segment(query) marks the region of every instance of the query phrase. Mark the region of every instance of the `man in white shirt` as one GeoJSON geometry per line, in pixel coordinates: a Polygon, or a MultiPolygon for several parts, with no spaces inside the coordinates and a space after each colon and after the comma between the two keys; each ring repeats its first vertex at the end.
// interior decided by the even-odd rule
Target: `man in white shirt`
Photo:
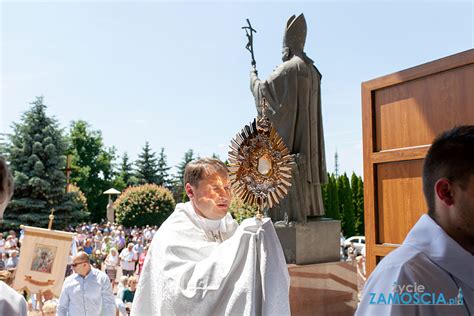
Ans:
{"type": "Polygon", "coordinates": [[[433,143],[425,159],[423,170],[423,189],[428,207],[428,214],[423,215],[411,230],[402,245],[381,261],[370,277],[364,289],[363,296],[356,314],[363,315],[474,315],[474,131],[474,125],[456,127],[440,135],[433,143]]]}
{"type": "Polygon", "coordinates": [[[228,212],[231,196],[230,185],[226,166],[217,159],[207,158],[187,163],[184,176],[185,190],[191,202],[177,204],[175,210],[156,232],[147,255],[130,315],[286,315],[290,314],[289,303],[289,276],[282,249],[271,221],[267,218],[261,220],[247,219],[239,226],[228,212]]]}
{"type": "Polygon", "coordinates": [[[144,249],[142,240],[141,238],[137,238],[136,242],[133,247],[133,251],[135,254],[138,259],[142,253],[144,249]]]}
{"type": "Polygon", "coordinates": [[[120,264],[122,268],[122,274],[128,276],[132,276],[134,272],[135,268],[135,264],[138,258],[136,253],[133,250],[134,245],[133,243],[129,243],[127,247],[122,250],[119,257],[121,258],[120,264]]]}
{"type": "Polygon", "coordinates": [[[57,310],[57,316],[81,316],[85,315],[89,316],[112,315],[116,313],[115,301],[110,281],[107,275],[103,272],[91,266],[87,253],[80,251],[77,255],[73,257],[73,261],[72,266],[75,273],[67,277],[64,281],[57,310]]]}

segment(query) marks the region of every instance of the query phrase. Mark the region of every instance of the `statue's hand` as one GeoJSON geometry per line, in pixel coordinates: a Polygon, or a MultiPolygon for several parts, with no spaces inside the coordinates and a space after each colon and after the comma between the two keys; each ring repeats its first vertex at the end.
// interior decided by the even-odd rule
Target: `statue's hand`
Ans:
{"type": "Polygon", "coordinates": [[[257,76],[258,76],[258,72],[255,66],[253,66],[251,71],[251,75],[252,73],[255,74],[257,76]]]}

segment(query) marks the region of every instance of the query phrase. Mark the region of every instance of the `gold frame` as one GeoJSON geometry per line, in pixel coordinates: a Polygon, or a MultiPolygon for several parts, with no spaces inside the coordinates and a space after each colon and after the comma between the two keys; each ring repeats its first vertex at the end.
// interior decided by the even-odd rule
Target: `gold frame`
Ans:
{"type": "MultiPolygon", "coordinates": [[[[291,155],[282,138],[273,127],[269,119],[264,114],[262,118],[255,119],[251,124],[247,125],[232,139],[229,154],[229,163],[230,179],[234,193],[245,203],[258,206],[258,212],[257,216],[261,217],[261,210],[266,207],[272,207],[276,205],[286,196],[291,185],[292,169],[294,162],[294,157],[291,155]]],[[[267,105],[263,99],[263,114],[267,105]]]]}

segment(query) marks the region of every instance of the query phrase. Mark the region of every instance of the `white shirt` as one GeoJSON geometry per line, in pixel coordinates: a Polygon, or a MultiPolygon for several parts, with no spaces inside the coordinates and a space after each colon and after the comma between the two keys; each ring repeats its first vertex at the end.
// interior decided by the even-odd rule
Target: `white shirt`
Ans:
{"type": "Polygon", "coordinates": [[[289,275],[281,246],[272,223],[268,218],[258,221],[253,218],[245,220],[239,227],[229,214],[217,222],[204,219],[197,216],[190,202],[178,204],[174,212],[162,225],[155,235],[146,258],[132,307],[131,316],[154,315],[289,315],[289,275]]]}
{"type": "Polygon", "coordinates": [[[150,240],[152,238],[152,234],[151,230],[147,229],[146,229],[144,233],[144,234],[146,240],[150,240]]]}
{"type": "Polygon", "coordinates": [[[132,250],[133,251],[129,251],[128,248],[125,248],[121,251],[120,256],[121,262],[121,266],[123,270],[131,271],[135,270],[135,262],[137,259],[136,253],[132,250]]]}
{"type": "Polygon", "coordinates": [[[111,284],[107,275],[103,272],[97,269],[91,267],[89,274],[84,278],[75,273],[67,277],[64,282],[59,301],[57,312],[57,316],[88,316],[115,315],[115,301],[112,290],[111,284]]]}
{"type": "Polygon", "coordinates": [[[106,269],[115,269],[119,262],[119,256],[117,255],[113,256],[113,255],[109,253],[106,258],[105,261],[106,269]]]}
{"type": "Polygon", "coordinates": [[[429,215],[423,215],[409,233],[401,246],[392,252],[380,262],[366,283],[361,301],[355,315],[408,315],[468,315],[474,313],[474,256],[468,252],[449,236],[445,232],[429,215]],[[401,300],[399,305],[387,304],[388,298],[391,294],[394,300],[394,286],[401,300]],[[457,305],[440,305],[435,303],[443,303],[442,297],[449,304],[449,300],[453,299],[452,303],[457,305]],[[417,303],[415,294],[411,292],[415,287],[419,298],[417,303]],[[460,288],[463,296],[462,304],[460,304],[460,288]],[[425,305],[431,303],[434,297],[434,305],[425,305]],[[411,298],[413,305],[407,305],[411,298]]]}

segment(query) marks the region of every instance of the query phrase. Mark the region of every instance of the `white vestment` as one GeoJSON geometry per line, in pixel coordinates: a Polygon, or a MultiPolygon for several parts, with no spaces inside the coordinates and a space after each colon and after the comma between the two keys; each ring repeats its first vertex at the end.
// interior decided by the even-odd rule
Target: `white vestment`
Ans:
{"type": "Polygon", "coordinates": [[[25,300],[21,295],[6,284],[0,280],[0,315],[17,316],[26,316],[28,308],[27,309],[27,304],[25,300]]]}
{"type": "Polygon", "coordinates": [[[183,204],[178,204],[174,212],[163,224],[155,235],[145,261],[131,312],[131,316],[169,315],[289,315],[289,276],[282,249],[271,220],[267,218],[260,221],[253,218],[245,220],[239,227],[229,213],[220,221],[212,221],[201,218],[195,212],[190,202],[183,204]]]}
{"type": "Polygon", "coordinates": [[[419,315],[423,316],[450,315],[474,315],[474,256],[468,252],[455,241],[428,215],[423,215],[409,233],[401,246],[392,252],[380,262],[368,280],[363,291],[363,296],[355,315],[419,315]],[[398,304],[395,304],[394,288],[399,292],[405,293],[398,304]],[[389,305],[388,301],[390,294],[393,294],[389,305]],[[394,287],[394,283],[398,284],[398,288],[394,287]]]}

